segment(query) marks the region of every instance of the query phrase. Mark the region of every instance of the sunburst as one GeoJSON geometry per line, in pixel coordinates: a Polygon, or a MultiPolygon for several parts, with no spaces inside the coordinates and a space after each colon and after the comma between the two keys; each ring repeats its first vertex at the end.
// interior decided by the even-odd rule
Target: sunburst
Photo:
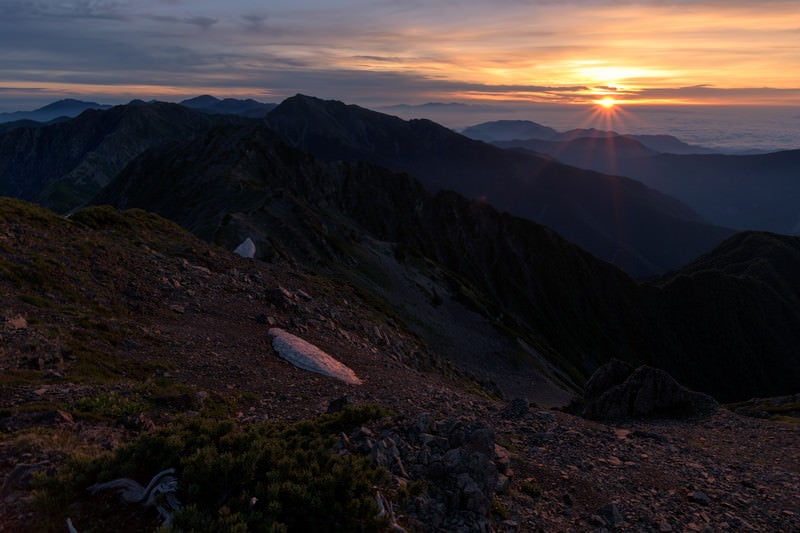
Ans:
{"type": "Polygon", "coordinates": [[[618,103],[614,98],[610,97],[603,97],[605,98],[593,101],[598,105],[606,110],[610,110],[614,108],[618,103]]]}

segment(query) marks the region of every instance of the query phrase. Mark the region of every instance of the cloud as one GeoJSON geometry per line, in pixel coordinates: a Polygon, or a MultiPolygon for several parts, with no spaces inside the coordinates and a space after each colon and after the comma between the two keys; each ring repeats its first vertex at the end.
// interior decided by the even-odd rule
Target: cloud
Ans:
{"type": "Polygon", "coordinates": [[[800,104],[800,87],[794,88],[750,87],[728,88],[716,87],[710,84],[700,84],[692,86],[667,88],[646,88],[637,92],[637,98],[647,100],[663,100],[705,103],[726,103],[739,101],[757,104],[781,103],[786,104],[792,101],[795,105],[800,104]]]}
{"type": "Polygon", "coordinates": [[[267,28],[265,24],[269,16],[255,13],[250,13],[239,16],[243,23],[248,31],[259,33],[267,28]]]}
{"type": "Polygon", "coordinates": [[[4,17],[25,18],[57,18],[123,20],[127,18],[125,12],[126,4],[122,2],[107,0],[41,1],[33,2],[10,0],[0,7],[0,12],[4,17]]]}
{"type": "Polygon", "coordinates": [[[206,30],[220,21],[213,18],[201,16],[194,16],[192,17],[185,18],[181,21],[187,24],[198,26],[206,30]]]}
{"type": "Polygon", "coordinates": [[[498,4],[467,0],[440,2],[385,0],[347,0],[337,3],[324,0],[276,0],[267,4],[256,0],[229,0],[223,4],[209,0],[42,0],[34,1],[0,0],[0,80],[18,86],[60,83],[113,86],[159,84],[169,87],[206,87],[236,90],[264,90],[283,95],[299,92],[374,103],[513,99],[570,102],[591,99],[591,91],[613,91],[627,99],[772,101],[781,98],[797,99],[792,74],[800,69],[797,45],[791,39],[798,31],[792,2],[727,2],[572,0],[544,1],[500,0],[498,4]],[[745,88],[755,79],[774,89],[745,88]]]}

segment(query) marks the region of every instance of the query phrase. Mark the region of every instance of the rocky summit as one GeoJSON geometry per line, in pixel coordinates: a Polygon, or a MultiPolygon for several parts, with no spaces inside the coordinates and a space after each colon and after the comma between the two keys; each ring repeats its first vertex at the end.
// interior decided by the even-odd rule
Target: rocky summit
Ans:
{"type": "MultiPolygon", "coordinates": [[[[616,420],[593,421],[546,405],[546,397],[503,399],[434,351],[384,303],[348,280],[320,275],[286,258],[263,263],[201,240],[152,213],[92,207],[65,218],[21,201],[1,200],[0,205],[0,356],[2,387],[0,397],[0,531],[67,531],[68,523],[78,531],[154,530],[169,522],[173,530],[228,531],[236,525],[257,531],[269,524],[287,531],[545,531],[795,531],[800,529],[800,433],[790,417],[792,401],[756,404],[761,417],[744,416],[723,406],[676,419],[659,410],[642,419],[639,407],[616,420]],[[271,329],[281,329],[326,353],[358,375],[359,385],[297,367],[283,359],[273,345],[271,329]],[[324,507],[315,507],[314,486],[325,491],[324,507]],[[113,486],[141,498],[128,504],[113,486]]],[[[586,386],[587,398],[621,387],[624,392],[662,386],[686,394],[660,372],[623,366],[600,386],[598,377],[586,386]]]]}

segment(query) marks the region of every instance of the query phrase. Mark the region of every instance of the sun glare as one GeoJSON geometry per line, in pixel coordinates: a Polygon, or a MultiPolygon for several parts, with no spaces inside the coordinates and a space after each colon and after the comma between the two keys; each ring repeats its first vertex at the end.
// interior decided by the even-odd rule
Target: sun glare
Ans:
{"type": "Polygon", "coordinates": [[[594,102],[605,109],[611,109],[615,107],[617,103],[613,98],[609,97],[605,97],[605,98],[598,100],[594,102]]]}

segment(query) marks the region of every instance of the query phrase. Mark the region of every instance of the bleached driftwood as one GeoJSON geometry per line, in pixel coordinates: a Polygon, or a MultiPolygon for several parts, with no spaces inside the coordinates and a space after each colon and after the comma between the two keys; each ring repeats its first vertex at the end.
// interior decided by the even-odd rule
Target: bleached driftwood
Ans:
{"type": "Polygon", "coordinates": [[[107,490],[114,490],[119,493],[123,500],[129,503],[134,503],[146,506],[155,506],[164,521],[164,525],[170,525],[172,518],[172,513],[180,508],[180,503],[176,496],[177,486],[177,479],[174,475],[176,469],[170,468],[156,474],[145,488],[138,483],[128,478],[121,478],[107,482],[93,485],[87,489],[93,494],[107,490]],[[155,500],[162,494],[166,506],[161,505],[155,500]]]}
{"type": "Polygon", "coordinates": [[[362,382],[351,369],[314,345],[279,328],[271,328],[268,332],[273,338],[273,347],[280,356],[298,368],[336,378],[350,384],[361,384],[362,382]]]}

